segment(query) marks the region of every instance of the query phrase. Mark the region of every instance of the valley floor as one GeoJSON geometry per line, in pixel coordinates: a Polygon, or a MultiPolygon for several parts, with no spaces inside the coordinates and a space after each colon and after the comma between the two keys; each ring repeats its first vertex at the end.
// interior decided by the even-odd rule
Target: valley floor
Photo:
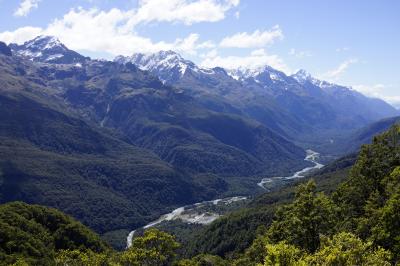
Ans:
{"type": "MultiPolygon", "coordinates": [[[[139,229],[144,230],[158,225],[164,222],[169,221],[178,220],[187,224],[197,224],[206,225],[211,223],[223,215],[226,211],[226,207],[236,202],[245,202],[249,198],[245,196],[235,196],[226,198],[213,200],[209,201],[205,201],[177,208],[171,212],[163,215],[156,220],[140,228],[138,228],[130,232],[127,237],[127,248],[131,247],[132,241],[139,229]]],[[[320,154],[319,153],[309,149],[304,160],[313,163],[314,166],[304,168],[294,173],[293,175],[284,177],[270,177],[262,178],[260,182],[257,185],[267,191],[276,186],[284,181],[293,180],[303,178],[313,170],[321,169],[324,165],[318,162],[320,154]]],[[[240,203],[238,207],[243,206],[240,203]]]]}

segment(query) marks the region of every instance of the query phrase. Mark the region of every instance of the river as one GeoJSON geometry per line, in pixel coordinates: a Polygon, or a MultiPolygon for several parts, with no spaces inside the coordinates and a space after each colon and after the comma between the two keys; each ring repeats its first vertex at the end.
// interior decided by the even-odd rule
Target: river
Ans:
{"type": "Polygon", "coordinates": [[[284,177],[270,177],[261,179],[261,180],[257,185],[264,189],[266,189],[265,185],[269,183],[272,183],[281,180],[288,180],[301,178],[305,177],[305,173],[306,174],[313,170],[320,169],[324,166],[324,165],[317,162],[318,157],[319,158],[320,154],[316,152],[309,149],[309,150],[306,151],[306,156],[304,160],[310,162],[314,164],[314,166],[307,167],[301,170],[294,173],[293,175],[284,177]]]}
{"type": "MultiPolygon", "coordinates": [[[[221,216],[221,214],[209,211],[208,207],[223,205],[229,205],[235,202],[247,200],[247,197],[241,196],[232,197],[221,199],[217,199],[209,201],[205,201],[177,208],[171,212],[163,215],[156,220],[140,228],[138,228],[130,232],[127,237],[127,249],[131,246],[135,232],[140,229],[147,229],[163,222],[164,221],[180,220],[183,222],[190,224],[209,224],[221,216]]],[[[288,180],[302,178],[311,171],[322,168],[324,165],[317,162],[320,154],[311,150],[307,150],[305,160],[314,164],[314,166],[307,167],[294,173],[293,175],[285,177],[274,177],[262,178],[260,182],[256,184],[261,188],[266,189],[265,185],[284,180],[288,180]]]]}

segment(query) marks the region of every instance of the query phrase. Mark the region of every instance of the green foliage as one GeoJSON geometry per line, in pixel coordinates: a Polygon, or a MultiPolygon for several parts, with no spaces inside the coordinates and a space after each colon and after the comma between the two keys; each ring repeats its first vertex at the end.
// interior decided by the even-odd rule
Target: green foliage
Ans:
{"type": "Polygon", "coordinates": [[[97,252],[103,252],[109,249],[107,245],[94,233],[80,223],[68,216],[54,209],[44,207],[36,205],[30,205],[19,202],[8,203],[0,206],[0,261],[7,263],[17,263],[21,264],[22,259],[29,264],[51,265],[53,259],[57,250],[65,249],[90,250],[97,252]]]}
{"type": "Polygon", "coordinates": [[[54,262],[56,266],[94,266],[113,265],[113,264],[108,254],[103,253],[95,253],[89,250],[90,251],[83,252],[79,250],[61,250],[57,255],[54,262]]]}
{"type": "Polygon", "coordinates": [[[257,261],[250,257],[250,252],[246,252],[245,256],[237,260],[233,261],[233,265],[240,266],[256,265],[275,266],[302,266],[313,265],[336,266],[371,265],[390,265],[391,253],[379,247],[374,247],[372,242],[366,242],[350,233],[343,232],[332,236],[331,238],[323,237],[321,243],[321,247],[313,253],[309,253],[300,248],[282,241],[272,245],[264,236],[262,242],[254,243],[250,249],[254,249],[257,244],[257,261]]]}
{"type": "Polygon", "coordinates": [[[314,254],[304,259],[308,265],[341,265],[345,266],[360,265],[391,265],[390,263],[391,253],[381,248],[374,248],[371,242],[363,242],[361,239],[350,233],[343,232],[333,236],[333,238],[325,238],[323,239],[321,248],[314,254]]]}
{"type": "MultiPolygon", "coordinates": [[[[308,164],[302,160],[305,151],[274,132],[244,116],[215,112],[189,96],[178,93],[173,88],[166,86],[148,72],[142,72],[132,65],[121,65],[111,62],[87,61],[81,69],[71,65],[35,64],[17,57],[0,57],[0,202],[21,201],[54,207],[72,216],[102,235],[108,232],[137,228],[157,218],[171,208],[218,197],[232,189],[229,176],[236,176],[235,192],[244,193],[241,184],[247,182],[247,177],[254,174],[283,174],[308,164]]],[[[107,235],[107,239],[114,243],[119,234],[107,235]]]]}
{"type": "MultiPolygon", "coordinates": [[[[399,259],[400,249],[400,189],[398,185],[391,184],[388,188],[390,191],[388,200],[381,207],[378,201],[379,195],[371,196],[365,208],[366,214],[358,219],[358,225],[357,232],[372,241],[376,244],[393,251],[396,260],[399,259]]],[[[399,178],[400,176],[398,171],[399,167],[393,171],[390,177],[393,178],[399,178]]]]}
{"type": "Polygon", "coordinates": [[[269,245],[269,240],[266,236],[265,233],[258,235],[249,248],[247,248],[244,254],[237,259],[235,261],[235,265],[240,266],[252,265],[256,265],[260,264],[264,262],[265,252],[265,248],[268,243],[269,245]]]}
{"type": "Polygon", "coordinates": [[[217,256],[206,254],[201,254],[196,256],[191,259],[185,259],[181,260],[176,263],[176,266],[227,266],[232,265],[227,261],[217,256]]]}
{"type": "Polygon", "coordinates": [[[276,244],[267,244],[265,247],[265,251],[266,255],[264,259],[264,265],[266,266],[275,265],[279,266],[300,265],[307,265],[301,262],[303,254],[304,254],[301,250],[294,246],[288,244],[284,242],[280,242],[276,244]]]}
{"type": "Polygon", "coordinates": [[[152,265],[158,266],[169,265],[172,261],[175,256],[175,252],[180,246],[171,235],[156,229],[152,229],[145,231],[145,232],[143,237],[139,237],[134,239],[130,248],[121,255],[121,261],[123,265],[151,266],[152,265]]]}
{"type": "Polygon", "coordinates": [[[289,243],[305,249],[311,252],[317,250],[320,244],[320,234],[330,235],[336,226],[338,209],[330,199],[322,193],[316,193],[316,186],[314,180],[307,183],[299,186],[296,193],[295,200],[290,204],[284,206],[277,210],[275,221],[271,225],[268,231],[268,236],[270,240],[274,242],[285,241],[289,243]]]}
{"type": "Polygon", "coordinates": [[[359,157],[349,176],[348,180],[341,185],[334,197],[335,200],[341,208],[341,222],[338,229],[351,231],[357,234],[364,239],[369,239],[376,246],[381,246],[393,252],[393,256],[395,261],[400,258],[399,240],[400,238],[399,221],[400,177],[400,126],[396,125],[386,132],[379,136],[375,137],[372,145],[365,145],[360,152],[359,157]]]}
{"type": "MultiPolygon", "coordinates": [[[[191,256],[201,253],[207,253],[221,256],[227,258],[235,258],[255,241],[256,237],[262,232],[257,228],[268,227],[272,223],[277,207],[292,201],[295,195],[296,185],[307,182],[308,178],[294,182],[287,183],[280,188],[277,188],[268,193],[261,194],[255,198],[245,207],[224,216],[202,230],[197,230],[193,237],[188,240],[189,244],[184,246],[185,254],[191,256]]],[[[320,171],[311,176],[316,181],[317,191],[323,191],[329,194],[333,192],[340,183],[344,181],[351,167],[354,163],[356,159],[356,155],[354,154],[337,160],[329,164],[320,171]]],[[[256,183],[259,179],[251,181],[256,183]]],[[[257,261],[257,263],[262,263],[262,261],[257,261]]]]}
{"type": "Polygon", "coordinates": [[[257,229],[263,224],[270,224],[274,216],[274,208],[268,209],[247,209],[229,214],[217,220],[205,228],[199,230],[198,234],[190,242],[188,247],[183,247],[188,255],[193,255],[197,253],[207,253],[227,257],[233,257],[239,252],[240,252],[249,246],[257,235],[257,229]]]}
{"type": "Polygon", "coordinates": [[[353,167],[347,181],[342,184],[338,190],[334,198],[341,206],[343,216],[347,217],[346,222],[343,227],[353,231],[356,225],[356,219],[365,213],[364,207],[371,198],[378,194],[381,202],[386,201],[385,192],[387,185],[386,179],[400,163],[400,126],[393,126],[390,130],[379,136],[375,137],[372,145],[364,145],[361,150],[356,164],[353,167]]]}

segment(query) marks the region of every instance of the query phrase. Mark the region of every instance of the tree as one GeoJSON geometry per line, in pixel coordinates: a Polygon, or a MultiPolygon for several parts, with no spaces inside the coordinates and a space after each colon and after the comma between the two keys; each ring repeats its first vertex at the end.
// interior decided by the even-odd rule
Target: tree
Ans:
{"type": "Polygon", "coordinates": [[[180,266],[227,266],[232,265],[227,261],[218,256],[206,254],[200,254],[191,259],[185,259],[180,261],[175,265],[180,266]]]}
{"type": "Polygon", "coordinates": [[[267,244],[265,248],[266,250],[266,255],[264,261],[264,266],[290,266],[294,265],[299,266],[306,266],[302,258],[306,254],[296,247],[288,244],[283,241],[276,244],[267,244]]]}
{"type": "Polygon", "coordinates": [[[145,231],[143,237],[139,237],[134,239],[130,248],[122,254],[121,261],[123,265],[154,266],[158,266],[169,265],[172,261],[176,255],[175,251],[179,248],[180,244],[176,242],[174,237],[167,233],[158,230],[153,228],[149,230],[145,231]]]}
{"type": "Polygon", "coordinates": [[[316,193],[316,185],[314,181],[309,181],[308,183],[300,185],[297,189],[295,200],[291,203],[279,209],[276,214],[276,218],[269,228],[267,235],[269,239],[273,244],[281,241],[285,241],[289,244],[293,244],[310,252],[317,250],[320,244],[320,234],[331,235],[334,231],[337,220],[336,219],[338,211],[337,206],[328,197],[321,193],[316,193]]]}
{"type": "Polygon", "coordinates": [[[372,242],[363,242],[361,239],[350,233],[342,232],[330,238],[324,238],[320,249],[314,254],[304,258],[306,265],[346,266],[361,265],[385,265],[390,266],[390,254],[391,253],[381,248],[374,248],[372,242]]]}
{"type": "Polygon", "coordinates": [[[369,223],[373,225],[370,231],[371,233],[369,239],[377,245],[379,245],[392,251],[394,255],[395,260],[400,260],[400,189],[397,189],[397,191],[391,195],[391,196],[384,206],[376,211],[376,215],[369,217],[369,223]]]}
{"type": "MultiPolygon", "coordinates": [[[[55,265],[58,266],[98,266],[113,265],[111,260],[111,256],[103,253],[97,253],[87,250],[86,252],[78,250],[63,250],[58,253],[55,260],[55,265]]],[[[115,266],[119,264],[114,264],[115,266]]]]}
{"type": "Polygon", "coordinates": [[[388,198],[387,192],[389,181],[388,177],[400,164],[400,126],[395,124],[391,129],[379,136],[375,137],[372,144],[363,146],[360,152],[356,163],[352,168],[346,182],[342,183],[334,195],[334,200],[341,208],[341,215],[343,222],[341,226],[342,230],[351,231],[355,231],[357,224],[357,219],[363,216],[366,210],[365,207],[369,202],[373,201],[381,207],[388,198]]]}

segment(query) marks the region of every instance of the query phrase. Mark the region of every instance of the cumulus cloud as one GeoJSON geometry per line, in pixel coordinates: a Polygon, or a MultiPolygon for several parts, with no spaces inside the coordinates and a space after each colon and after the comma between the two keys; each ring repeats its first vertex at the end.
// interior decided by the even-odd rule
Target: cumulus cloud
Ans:
{"type": "Polygon", "coordinates": [[[206,58],[201,62],[201,66],[210,68],[219,66],[228,69],[236,69],[240,68],[251,69],[256,69],[263,66],[268,65],[279,70],[289,73],[291,72],[287,65],[284,62],[278,55],[271,55],[266,52],[265,49],[258,49],[252,51],[249,55],[245,56],[228,56],[224,57],[217,55],[214,52],[213,57],[206,58]]]}
{"type": "MultiPolygon", "coordinates": [[[[211,49],[215,47],[214,43],[210,41],[200,42],[199,35],[194,33],[171,42],[154,42],[149,38],[139,35],[135,30],[138,24],[146,24],[152,22],[182,23],[186,25],[202,22],[214,22],[224,19],[228,11],[238,5],[241,0],[139,0],[137,8],[128,10],[114,8],[108,11],[102,11],[95,8],[89,9],[78,8],[72,9],[61,18],[56,19],[45,28],[31,27],[20,28],[14,31],[0,32],[0,39],[8,43],[12,42],[21,43],[41,34],[46,35],[52,35],[57,37],[70,48],[76,50],[84,50],[92,52],[104,52],[114,55],[129,55],[135,52],[149,53],[158,51],[171,49],[192,55],[197,53],[197,49],[211,49]]],[[[40,0],[25,0],[21,5],[25,11],[18,11],[21,15],[35,7],[40,0]]]]}
{"type": "Polygon", "coordinates": [[[140,23],[146,23],[154,21],[177,22],[181,22],[187,25],[190,25],[194,23],[205,22],[215,22],[224,19],[227,11],[239,4],[240,0],[199,0],[195,1],[181,0],[140,0],[138,9],[133,13],[135,13],[129,21],[130,26],[140,23]]]}
{"type": "Polygon", "coordinates": [[[38,7],[38,3],[42,0],[24,0],[20,3],[19,7],[15,10],[14,15],[15,16],[19,17],[28,15],[32,9],[34,9],[38,7]]]}
{"type": "Polygon", "coordinates": [[[14,31],[7,31],[0,33],[0,40],[7,43],[16,43],[20,44],[37,36],[41,34],[42,34],[43,30],[42,28],[36,27],[31,27],[29,26],[27,27],[18,28],[18,29],[14,31]]]}
{"type": "MultiPolygon", "coordinates": [[[[94,52],[105,52],[115,55],[129,55],[135,52],[151,53],[161,50],[167,50],[172,49],[182,53],[195,54],[197,49],[211,48],[215,46],[211,41],[200,42],[198,34],[193,33],[183,38],[179,38],[172,42],[154,42],[149,38],[141,36],[135,32],[135,28],[132,24],[132,17],[139,13],[142,7],[137,10],[129,10],[125,11],[115,8],[108,11],[101,11],[97,9],[86,9],[80,8],[76,9],[72,9],[60,19],[56,19],[45,28],[29,27],[20,28],[11,32],[9,31],[0,33],[0,39],[8,43],[12,42],[19,43],[29,40],[38,35],[51,35],[57,37],[70,48],[76,50],[84,50],[94,52]]],[[[239,1],[231,0],[229,1],[223,1],[224,5],[233,6],[239,1]]],[[[210,1],[206,1],[208,4],[213,3],[220,7],[220,2],[210,1]]],[[[184,22],[186,18],[177,16],[177,19],[183,19],[184,22]]],[[[187,1],[173,1],[181,4],[187,1]]],[[[205,0],[196,2],[202,4],[205,0]]],[[[145,0],[142,6],[149,2],[145,0]]]]}
{"type": "Polygon", "coordinates": [[[354,64],[358,62],[358,59],[349,59],[340,64],[338,67],[324,74],[323,77],[329,79],[336,79],[341,75],[353,64],[354,64]]]}
{"type": "Polygon", "coordinates": [[[257,30],[252,33],[243,32],[237,33],[231,36],[225,37],[220,43],[220,47],[246,48],[257,48],[266,46],[273,43],[277,40],[282,40],[284,37],[283,33],[279,25],[275,25],[272,29],[264,31],[257,30]]]}

